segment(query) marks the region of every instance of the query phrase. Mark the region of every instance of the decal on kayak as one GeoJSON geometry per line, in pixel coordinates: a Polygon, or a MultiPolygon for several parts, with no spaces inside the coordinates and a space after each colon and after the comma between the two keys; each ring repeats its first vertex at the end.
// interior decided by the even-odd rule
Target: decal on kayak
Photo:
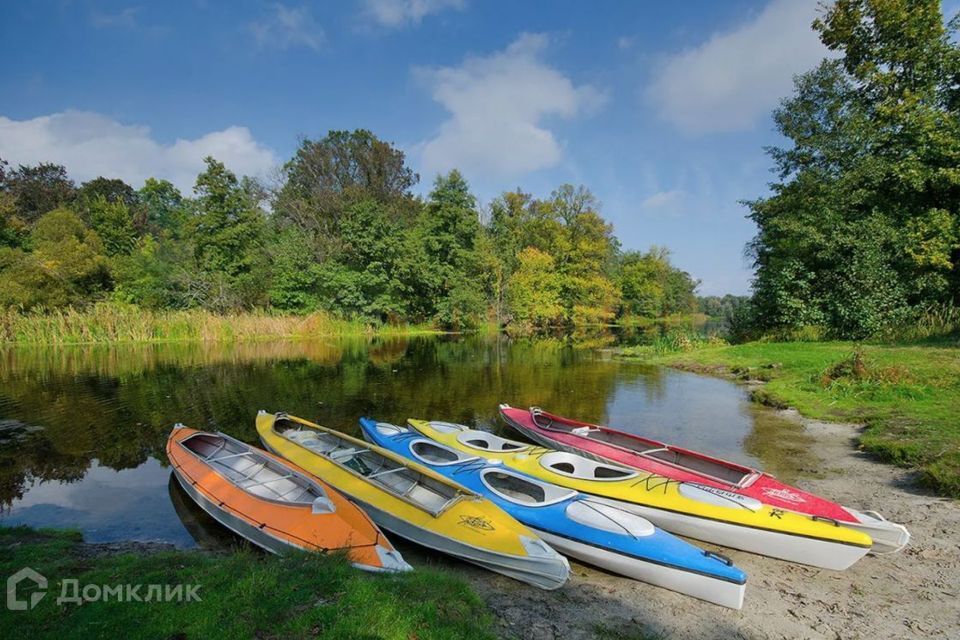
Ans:
{"type": "Polygon", "coordinates": [[[472,528],[484,531],[492,531],[496,529],[487,519],[481,516],[477,516],[459,515],[459,524],[472,528]]]}
{"type": "Polygon", "coordinates": [[[798,504],[806,501],[804,497],[797,493],[793,492],[786,488],[763,488],[762,492],[765,496],[779,499],[798,504]]]}
{"type": "Polygon", "coordinates": [[[679,488],[679,492],[685,497],[709,504],[726,507],[738,506],[753,511],[758,511],[762,506],[761,502],[753,498],[721,489],[695,483],[682,483],[679,488]]]}

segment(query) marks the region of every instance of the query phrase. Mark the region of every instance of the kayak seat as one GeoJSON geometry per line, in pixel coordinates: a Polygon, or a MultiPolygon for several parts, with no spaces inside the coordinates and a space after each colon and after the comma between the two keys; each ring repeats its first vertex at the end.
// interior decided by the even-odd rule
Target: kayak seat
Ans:
{"type": "Polygon", "coordinates": [[[410,449],[414,456],[429,464],[441,466],[450,464],[470,459],[470,457],[460,452],[449,448],[441,444],[426,440],[418,440],[410,445],[410,449]]]}
{"type": "Polygon", "coordinates": [[[457,437],[458,441],[468,446],[478,449],[489,451],[507,452],[516,451],[527,448],[527,445],[500,437],[490,433],[479,431],[471,430],[462,433],[457,437]]]}
{"type": "Polygon", "coordinates": [[[569,499],[577,495],[576,491],[564,488],[548,483],[538,481],[518,474],[507,469],[486,469],[481,474],[481,480],[490,490],[508,501],[529,506],[546,506],[569,499]]]}
{"type": "Polygon", "coordinates": [[[574,454],[560,451],[555,451],[540,457],[540,464],[545,468],[551,471],[575,478],[587,480],[620,480],[635,477],[638,472],[622,467],[603,463],[574,454]]]}

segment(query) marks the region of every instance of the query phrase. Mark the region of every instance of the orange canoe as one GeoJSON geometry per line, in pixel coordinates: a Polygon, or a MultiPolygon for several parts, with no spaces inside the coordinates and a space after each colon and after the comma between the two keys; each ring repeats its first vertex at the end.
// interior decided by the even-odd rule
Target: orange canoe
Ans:
{"type": "Polygon", "coordinates": [[[202,508],[220,523],[260,547],[279,554],[292,548],[321,552],[345,552],[355,567],[373,571],[402,571],[411,569],[374,523],[362,510],[319,479],[290,462],[221,433],[203,432],[177,425],[169,436],[166,449],[175,476],[188,495],[202,508]]]}

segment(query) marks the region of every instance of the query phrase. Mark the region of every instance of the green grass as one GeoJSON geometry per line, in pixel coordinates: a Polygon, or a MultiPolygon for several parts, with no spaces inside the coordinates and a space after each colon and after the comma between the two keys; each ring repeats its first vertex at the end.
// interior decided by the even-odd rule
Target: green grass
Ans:
{"type": "Polygon", "coordinates": [[[754,395],[757,400],[776,406],[789,406],[812,418],[860,422],[867,426],[859,438],[863,448],[890,462],[920,470],[921,480],[945,495],[960,497],[960,350],[954,340],[941,340],[930,345],[865,345],[859,348],[849,342],[753,342],[734,346],[702,344],[686,349],[627,348],[621,351],[622,356],[642,358],[647,361],[707,373],[731,373],[742,379],[760,379],[768,383],[754,395]]]}
{"type": "MultiPolygon", "coordinates": [[[[5,640],[19,638],[63,640],[101,638],[151,639],[176,638],[279,638],[492,639],[492,620],[484,605],[463,580],[436,570],[422,570],[400,575],[374,575],[353,569],[343,557],[297,554],[282,558],[244,551],[221,556],[189,551],[94,556],[85,551],[78,533],[0,527],[0,575],[8,576],[28,565],[49,579],[47,594],[32,611],[10,611],[0,606],[0,629],[5,640]],[[96,602],[56,605],[62,579],[78,579],[80,585],[156,584],[167,585],[199,585],[200,602],[96,602]]],[[[31,591],[24,582],[19,595],[22,600],[31,591]]],[[[144,585],[138,593],[142,598],[148,589],[144,585]]]]}
{"type": "Polygon", "coordinates": [[[0,312],[0,343],[34,345],[196,341],[244,341],[283,338],[306,338],[371,335],[393,335],[438,332],[430,325],[379,325],[356,320],[344,320],[322,312],[300,315],[281,315],[260,311],[255,311],[220,315],[201,310],[182,310],[152,311],[129,305],[103,303],[84,310],[69,309],[46,312],[0,312]]]}

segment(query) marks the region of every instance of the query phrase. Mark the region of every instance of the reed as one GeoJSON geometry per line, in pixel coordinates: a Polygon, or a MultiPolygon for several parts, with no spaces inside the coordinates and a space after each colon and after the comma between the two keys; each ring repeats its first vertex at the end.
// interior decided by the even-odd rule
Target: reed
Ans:
{"type": "Polygon", "coordinates": [[[187,310],[153,311],[134,306],[103,303],[83,310],[70,308],[50,311],[39,310],[26,313],[11,311],[0,314],[0,343],[39,345],[193,341],[212,341],[225,342],[285,338],[311,338],[341,336],[394,335],[437,332],[430,325],[384,325],[355,320],[345,320],[323,312],[317,312],[306,315],[280,315],[262,311],[254,311],[223,315],[195,309],[187,310]]]}

